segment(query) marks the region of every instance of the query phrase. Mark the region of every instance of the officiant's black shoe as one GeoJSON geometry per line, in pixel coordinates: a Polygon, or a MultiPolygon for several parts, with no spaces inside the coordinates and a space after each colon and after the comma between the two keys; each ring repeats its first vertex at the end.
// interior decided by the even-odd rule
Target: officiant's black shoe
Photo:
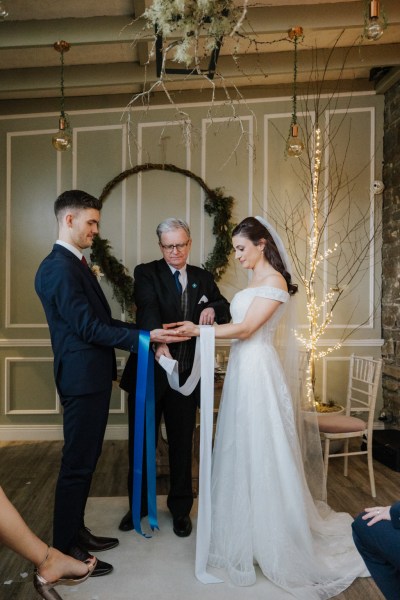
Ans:
{"type": "MultiPolygon", "coordinates": [[[[124,516],[121,521],[119,525],[119,530],[124,531],[129,531],[133,530],[132,514],[129,510],[124,516]]],[[[142,512],[141,515],[141,519],[147,516],[148,512],[142,512]]]]}
{"type": "MultiPolygon", "coordinates": [[[[97,559],[96,565],[90,577],[97,577],[107,575],[113,571],[113,566],[110,564],[103,561],[97,559]]],[[[85,562],[86,560],[91,558],[91,555],[85,550],[77,546],[72,546],[67,553],[67,554],[80,561],[85,562]]]]}
{"type": "Polygon", "coordinates": [[[191,520],[189,516],[183,516],[179,517],[173,517],[173,530],[176,535],[180,537],[186,537],[190,535],[192,530],[192,525],[191,520]]]}
{"type": "Polygon", "coordinates": [[[119,525],[119,530],[124,531],[128,531],[133,530],[132,514],[130,510],[124,515],[124,516],[121,520],[121,521],[119,525]]]}
{"type": "Polygon", "coordinates": [[[77,540],[77,544],[81,547],[88,551],[99,552],[109,550],[115,547],[119,544],[119,540],[117,538],[94,536],[88,528],[84,527],[79,530],[77,540]]]}

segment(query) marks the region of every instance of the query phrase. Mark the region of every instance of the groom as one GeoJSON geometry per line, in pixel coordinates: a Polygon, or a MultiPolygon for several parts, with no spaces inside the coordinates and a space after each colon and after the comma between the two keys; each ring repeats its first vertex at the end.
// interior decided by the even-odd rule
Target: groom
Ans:
{"type": "MultiPolygon", "coordinates": [[[[81,190],[69,190],[60,195],[55,202],[54,209],[58,225],[58,238],[51,253],[42,261],[35,278],[35,289],[43,305],[49,326],[54,357],[54,376],[63,409],[64,441],[61,466],[56,488],[54,515],[54,547],[84,562],[90,557],[89,552],[98,552],[110,549],[119,544],[118,539],[95,536],[85,526],[84,513],[93,474],[100,456],[106,427],[113,379],[116,379],[116,363],[114,347],[137,353],[139,333],[135,326],[112,318],[110,307],[96,278],[88,266],[82,252],[92,245],[93,237],[98,234],[102,204],[100,200],[81,190]]],[[[178,341],[161,329],[149,332],[152,342],[178,341]]],[[[113,568],[109,563],[98,560],[91,576],[101,576],[111,572],[113,568]]]]}
{"type": "MultiPolygon", "coordinates": [[[[137,325],[139,329],[158,328],[165,324],[186,320],[203,325],[230,322],[229,303],[221,294],[210,273],[203,269],[187,264],[192,242],[189,228],[186,222],[175,218],[169,218],[157,226],[157,233],[162,259],[136,266],[134,273],[134,293],[137,310],[137,325]]],[[[165,422],[169,451],[170,487],[167,503],[173,518],[173,529],[176,536],[183,537],[190,535],[192,527],[189,515],[193,503],[192,480],[192,444],[197,405],[199,401],[199,386],[187,397],[170,388],[165,371],[156,362],[155,370],[156,440],[162,414],[165,422]]],[[[120,523],[120,530],[127,531],[133,528],[131,511],[132,505],[133,436],[136,371],[137,360],[135,354],[131,354],[121,380],[121,388],[129,392],[129,459],[128,490],[131,508],[120,523]]],[[[180,385],[186,381],[191,372],[194,356],[195,338],[180,344],[169,346],[165,343],[156,344],[156,358],[162,355],[178,360],[180,385]]],[[[142,517],[147,514],[147,491],[145,480],[142,487],[141,510],[142,517]]]]}

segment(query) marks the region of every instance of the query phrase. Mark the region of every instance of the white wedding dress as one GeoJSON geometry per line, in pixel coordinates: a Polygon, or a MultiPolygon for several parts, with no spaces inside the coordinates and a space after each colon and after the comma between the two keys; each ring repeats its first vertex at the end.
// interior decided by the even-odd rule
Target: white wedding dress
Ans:
{"type": "Polygon", "coordinates": [[[242,321],[254,297],[270,298],[282,302],[269,321],[247,340],[236,340],[232,344],[219,412],[212,466],[212,518],[211,543],[208,563],[213,566],[225,568],[234,584],[244,586],[253,584],[256,579],[255,564],[259,565],[265,577],[302,600],[327,599],[339,594],[358,576],[369,576],[352,540],[350,514],[332,512],[325,503],[319,502],[317,508],[307,487],[290,394],[280,360],[273,344],[274,332],[290,298],[287,292],[268,286],[245,289],[236,294],[231,304],[233,323],[242,321]]]}

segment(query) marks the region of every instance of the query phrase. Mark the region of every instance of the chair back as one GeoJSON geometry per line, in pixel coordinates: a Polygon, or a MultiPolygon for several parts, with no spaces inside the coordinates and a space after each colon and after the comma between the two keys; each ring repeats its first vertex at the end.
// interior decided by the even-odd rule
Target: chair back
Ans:
{"type": "Polygon", "coordinates": [[[382,359],[373,359],[359,356],[352,354],[350,361],[350,368],[346,407],[346,415],[350,415],[353,413],[367,413],[368,416],[366,426],[369,435],[372,433],[376,401],[382,365],[382,359]]]}

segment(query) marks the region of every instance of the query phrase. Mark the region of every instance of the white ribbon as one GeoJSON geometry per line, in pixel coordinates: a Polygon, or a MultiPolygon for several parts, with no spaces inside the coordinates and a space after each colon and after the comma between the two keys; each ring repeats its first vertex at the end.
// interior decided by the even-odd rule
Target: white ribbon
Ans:
{"type": "MultiPolygon", "coordinates": [[[[160,365],[166,372],[169,384],[171,388],[186,396],[190,395],[194,390],[200,378],[201,370],[201,366],[200,349],[199,338],[196,339],[195,354],[191,374],[182,386],[179,385],[179,380],[178,361],[161,355],[159,362],[160,365]]],[[[211,353],[214,354],[214,348],[211,353]]],[[[201,334],[202,327],[201,326],[200,332],[201,334]]]]}
{"type": "Polygon", "coordinates": [[[173,389],[185,395],[189,395],[195,388],[201,375],[200,443],[199,486],[196,545],[195,574],[197,579],[204,584],[213,583],[219,583],[223,581],[208,573],[207,566],[211,536],[211,477],[212,455],[213,418],[214,400],[214,341],[215,335],[214,328],[209,326],[200,326],[200,336],[196,341],[194,362],[191,374],[183,386],[179,386],[178,362],[161,356],[159,363],[166,370],[169,384],[173,389]]]}
{"type": "Polygon", "coordinates": [[[207,566],[211,537],[211,478],[212,456],[213,417],[214,401],[214,344],[215,332],[213,327],[200,327],[201,380],[200,440],[199,488],[196,545],[195,574],[197,579],[204,584],[222,582],[222,580],[215,577],[207,572],[207,566]]]}

